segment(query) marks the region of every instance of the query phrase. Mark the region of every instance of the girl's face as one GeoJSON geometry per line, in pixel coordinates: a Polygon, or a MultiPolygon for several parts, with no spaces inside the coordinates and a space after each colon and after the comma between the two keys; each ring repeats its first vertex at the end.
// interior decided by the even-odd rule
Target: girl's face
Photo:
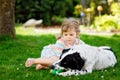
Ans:
{"type": "Polygon", "coordinates": [[[73,45],[77,36],[77,34],[75,30],[74,29],[70,30],[70,28],[67,32],[63,32],[63,38],[69,43],[67,44],[73,45]]]}

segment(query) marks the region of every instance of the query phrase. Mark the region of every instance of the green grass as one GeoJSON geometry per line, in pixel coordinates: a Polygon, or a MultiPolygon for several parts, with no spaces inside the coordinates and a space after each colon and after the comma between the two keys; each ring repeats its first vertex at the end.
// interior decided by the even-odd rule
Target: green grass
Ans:
{"type": "Polygon", "coordinates": [[[4,37],[0,38],[0,80],[120,80],[119,73],[120,75],[120,39],[120,35],[106,36],[99,36],[81,35],[81,39],[87,43],[88,44],[96,46],[103,46],[101,45],[111,46],[116,53],[117,58],[118,62],[114,68],[108,68],[104,70],[98,71],[93,71],[93,73],[91,74],[82,75],[78,76],[65,77],[53,75],[48,72],[51,70],[44,70],[36,71],[34,66],[30,68],[26,68],[24,65],[25,62],[28,57],[36,57],[36,58],[40,56],[40,53],[43,47],[46,45],[50,44],[55,43],[56,40],[54,35],[51,34],[47,35],[41,35],[38,33],[33,32],[33,29],[24,30],[23,28],[19,27],[17,27],[16,30],[16,35],[17,33],[16,39],[6,38],[4,37]]]}

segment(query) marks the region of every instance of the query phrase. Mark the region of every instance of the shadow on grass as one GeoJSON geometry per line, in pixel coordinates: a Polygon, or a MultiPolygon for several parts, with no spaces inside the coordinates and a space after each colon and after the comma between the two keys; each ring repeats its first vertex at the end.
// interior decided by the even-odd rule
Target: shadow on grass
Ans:
{"type": "Polygon", "coordinates": [[[35,71],[35,66],[31,67],[32,68],[27,68],[24,66],[25,60],[29,57],[36,57],[36,58],[40,56],[40,53],[44,46],[50,44],[54,44],[56,41],[56,39],[54,35],[48,35],[32,36],[28,35],[30,36],[17,35],[15,39],[8,38],[0,39],[0,64],[1,80],[22,80],[38,80],[42,79],[46,80],[50,79],[51,80],[80,80],[101,80],[101,75],[108,76],[109,74],[109,77],[104,77],[104,80],[107,79],[113,80],[117,80],[119,79],[120,69],[119,71],[120,64],[119,66],[120,60],[119,61],[120,55],[120,47],[119,49],[120,41],[120,35],[106,36],[96,36],[82,35],[80,36],[81,40],[82,40],[86,43],[95,46],[111,46],[116,53],[116,55],[118,58],[118,63],[115,68],[115,69],[114,73],[110,67],[107,72],[103,71],[96,71],[91,74],[85,75],[83,76],[61,77],[49,74],[49,70],[47,70],[35,71]],[[113,79],[111,78],[116,77],[113,79]]]}

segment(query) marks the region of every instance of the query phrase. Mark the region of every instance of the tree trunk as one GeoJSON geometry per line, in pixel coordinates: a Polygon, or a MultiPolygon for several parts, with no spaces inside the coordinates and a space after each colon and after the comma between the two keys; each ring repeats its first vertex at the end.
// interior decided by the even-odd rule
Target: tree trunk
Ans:
{"type": "Polygon", "coordinates": [[[0,36],[8,35],[14,38],[15,38],[15,19],[14,12],[15,0],[0,0],[0,36]]]}

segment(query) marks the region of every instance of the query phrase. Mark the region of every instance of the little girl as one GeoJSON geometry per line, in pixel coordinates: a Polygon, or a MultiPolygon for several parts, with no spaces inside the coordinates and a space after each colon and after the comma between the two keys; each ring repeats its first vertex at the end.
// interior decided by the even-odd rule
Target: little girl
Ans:
{"type": "Polygon", "coordinates": [[[42,68],[46,69],[47,68],[52,65],[52,64],[58,60],[61,54],[63,49],[66,49],[71,47],[71,46],[83,44],[85,43],[79,39],[79,35],[80,31],[79,28],[79,24],[77,20],[73,19],[69,18],[71,19],[66,19],[61,26],[61,34],[59,38],[58,36],[58,39],[55,44],[49,45],[44,47],[41,53],[41,57],[39,58],[28,58],[26,61],[25,65],[26,67],[30,67],[34,64],[36,64],[36,70],[40,70],[42,68]]]}

